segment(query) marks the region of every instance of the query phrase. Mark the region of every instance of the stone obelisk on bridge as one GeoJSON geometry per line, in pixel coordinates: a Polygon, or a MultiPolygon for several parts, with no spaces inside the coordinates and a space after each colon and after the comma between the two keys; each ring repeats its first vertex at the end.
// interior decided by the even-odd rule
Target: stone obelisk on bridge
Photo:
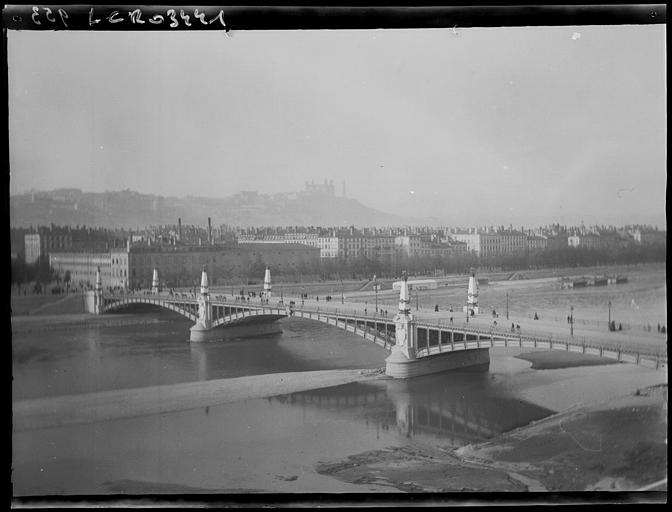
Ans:
{"type": "Polygon", "coordinates": [[[410,297],[407,279],[407,275],[404,275],[404,279],[401,284],[399,300],[399,309],[393,320],[395,324],[395,345],[393,346],[391,355],[386,358],[386,374],[393,377],[402,378],[406,377],[409,370],[409,365],[415,361],[415,332],[413,315],[411,314],[410,297]]]}
{"type": "Polygon", "coordinates": [[[154,294],[158,294],[159,292],[159,286],[158,271],[155,267],[153,271],[152,284],[152,293],[154,294]]]}
{"type": "Polygon", "coordinates": [[[475,276],[475,272],[472,271],[472,275],[470,276],[468,284],[467,299],[467,304],[462,310],[469,315],[479,315],[478,296],[478,282],[475,276]]]}
{"type": "Polygon", "coordinates": [[[96,314],[101,314],[103,307],[103,293],[102,280],[100,271],[100,267],[97,267],[95,284],[93,298],[93,309],[96,314]]]}
{"type": "Polygon", "coordinates": [[[267,300],[271,298],[272,287],[270,269],[266,266],[263,287],[263,297],[267,300]]]}

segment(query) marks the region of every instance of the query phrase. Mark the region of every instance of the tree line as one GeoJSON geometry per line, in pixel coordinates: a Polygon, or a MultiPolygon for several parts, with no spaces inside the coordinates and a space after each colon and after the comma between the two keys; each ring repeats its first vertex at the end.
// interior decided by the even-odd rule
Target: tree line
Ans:
{"type": "MultiPolygon", "coordinates": [[[[329,280],[351,280],[370,279],[375,275],[380,279],[396,279],[405,271],[410,275],[453,274],[467,273],[472,269],[488,269],[500,271],[514,271],[540,268],[573,267],[645,263],[666,261],[666,245],[653,245],[648,246],[631,246],[609,249],[574,248],[548,249],[499,256],[479,257],[473,253],[461,256],[402,257],[385,261],[361,256],[353,260],[328,259],[322,260],[300,260],[294,266],[266,264],[260,256],[242,268],[217,268],[211,277],[213,283],[228,281],[239,278],[262,282],[266,266],[270,269],[273,277],[288,281],[329,280]]],[[[69,279],[69,275],[59,276],[49,266],[48,258],[40,258],[35,264],[27,264],[22,257],[12,259],[11,270],[11,282],[15,285],[23,285],[27,283],[36,283],[43,287],[54,281],[65,284],[69,279]]],[[[196,282],[201,276],[172,276],[163,275],[162,280],[175,281],[173,285],[196,282]]]]}

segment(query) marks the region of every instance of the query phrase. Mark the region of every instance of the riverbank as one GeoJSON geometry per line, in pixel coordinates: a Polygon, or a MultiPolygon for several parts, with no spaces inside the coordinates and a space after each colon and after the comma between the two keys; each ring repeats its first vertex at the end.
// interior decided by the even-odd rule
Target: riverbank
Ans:
{"type": "Polygon", "coordinates": [[[380,378],[383,370],[361,369],[357,370],[327,370],[270,374],[138,388],[25,400],[13,403],[13,417],[14,429],[18,431],[54,427],[73,424],[105,421],[147,415],[159,414],[206,407],[258,398],[262,398],[380,378]]]}
{"type": "Polygon", "coordinates": [[[455,453],[462,461],[494,467],[507,471],[514,471],[538,482],[548,491],[603,490],[635,490],[667,478],[667,384],[638,390],[630,394],[603,403],[568,410],[532,424],[505,434],[497,440],[459,449],[455,453]]]}
{"type": "Polygon", "coordinates": [[[597,366],[615,364],[619,364],[619,361],[602,357],[595,355],[578,353],[569,351],[565,352],[559,351],[548,352],[544,351],[538,351],[534,352],[526,352],[519,354],[513,357],[531,362],[532,364],[531,368],[537,370],[559,369],[583,366],[597,366]]]}
{"type": "MultiPolygon", "coordinates": [[[[552,415],[482,442],[459,448],[436,441],[425,442],[414,439],[406,446],[359,453],[341,460],[323,461],[315,467],[317,472],[349,483],[381,485],[408,492],[578,491],[591,490],[634,491],[667,478],[667,374],[616,363],[616,368],[601,365],[599,358],[557,351],[534,351],[512,355],[508,362],[503,358],[497,369],[491,370],[493,380],[499,380],[498,372],[516,360],[533,362],[529,370],[516,370],[515,388],[509,389],[523,400],[557,411],[552,415]]],[[[650,490],[667,490],[665,483],[650,490]]]]}
{"type": "MultiPolygon", "coordinates": [[[[423,445],[401,447],[356,454],[341,461],[320,463],[316,468],[319,474],[332,476],[348,483],[385,485],[408,492],[579,491],[589,490],[632,491],[667,478],[667,385],[642,389],[600,404],[572,408],[502,435],[490,441],[453,450],[423,445]]],[[[657,486],[654,490],[667,490],[666,483],[657,486]]]]}

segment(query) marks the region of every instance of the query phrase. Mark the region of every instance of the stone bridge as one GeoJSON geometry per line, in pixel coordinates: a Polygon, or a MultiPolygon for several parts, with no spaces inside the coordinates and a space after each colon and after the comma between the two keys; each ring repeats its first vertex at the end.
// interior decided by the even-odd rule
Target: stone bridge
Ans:
{"type": "Polygon", "coordinates": [[[466,325],[456,326],[439,323],[435,324],[416,320],[410,312],[410,303],[407,285],[401,287],[399,310],[393,318],[344,312],[332,307],[323,308],[298,306],[293,302],[278,301],[270,305],[269,294],[255,300],[231,301],[217,295],[211,296],[208,291],[207,276],[203,270],[200,294],[160,293],[156,290],[131,294],[106,294],[99,285],[87,298],[87,306],[90,313],[102,314],[139,304],[148,304],[176,312],[196,323],[191,329],[190,341],[195,342],[212,341],[224,338],[227,330],[244,327],[258,334],[273,332],[268,328],[281,318],[294,317],[321,322],[357,335],[390,351],[391,355],[386,360],[386,374],[393,377],[405,378],[467,366],[489,364],[489,348],[501,347],[529,348],[570,351],[600,356],[657,369],[666,367],[667,353],[653,353],[634,348],[619,348],[595,342],[589,343],[574,338],[544,337],[533,333],[524,335],[496,328],[485,330],[466,325]]]}

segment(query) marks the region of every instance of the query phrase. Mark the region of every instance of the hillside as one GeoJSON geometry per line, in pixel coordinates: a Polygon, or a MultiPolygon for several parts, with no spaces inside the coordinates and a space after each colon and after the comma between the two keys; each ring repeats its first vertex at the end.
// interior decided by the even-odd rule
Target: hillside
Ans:
{"type": "Polygon", "coordinates": [[[179,217],[183,223],[205,225],[210,216],[214,225],[224,224],[244,226],[276,225],[371,226],[418,224],[417,220],[393,215],[370,208],[353,199],[318,193],[277,194],[268,196],[247,192],[223,198],[204,198],[192,197],[180,198],[143,194],[129,190],[98,193],[83,192],[77,189],[60,189],[55,191],[29,193],[10,197],[10,226],[15,227],[28,227],[32,225],[85,225],[95,227],[138,227],[161,224],[176,224],[179,217]]]}

